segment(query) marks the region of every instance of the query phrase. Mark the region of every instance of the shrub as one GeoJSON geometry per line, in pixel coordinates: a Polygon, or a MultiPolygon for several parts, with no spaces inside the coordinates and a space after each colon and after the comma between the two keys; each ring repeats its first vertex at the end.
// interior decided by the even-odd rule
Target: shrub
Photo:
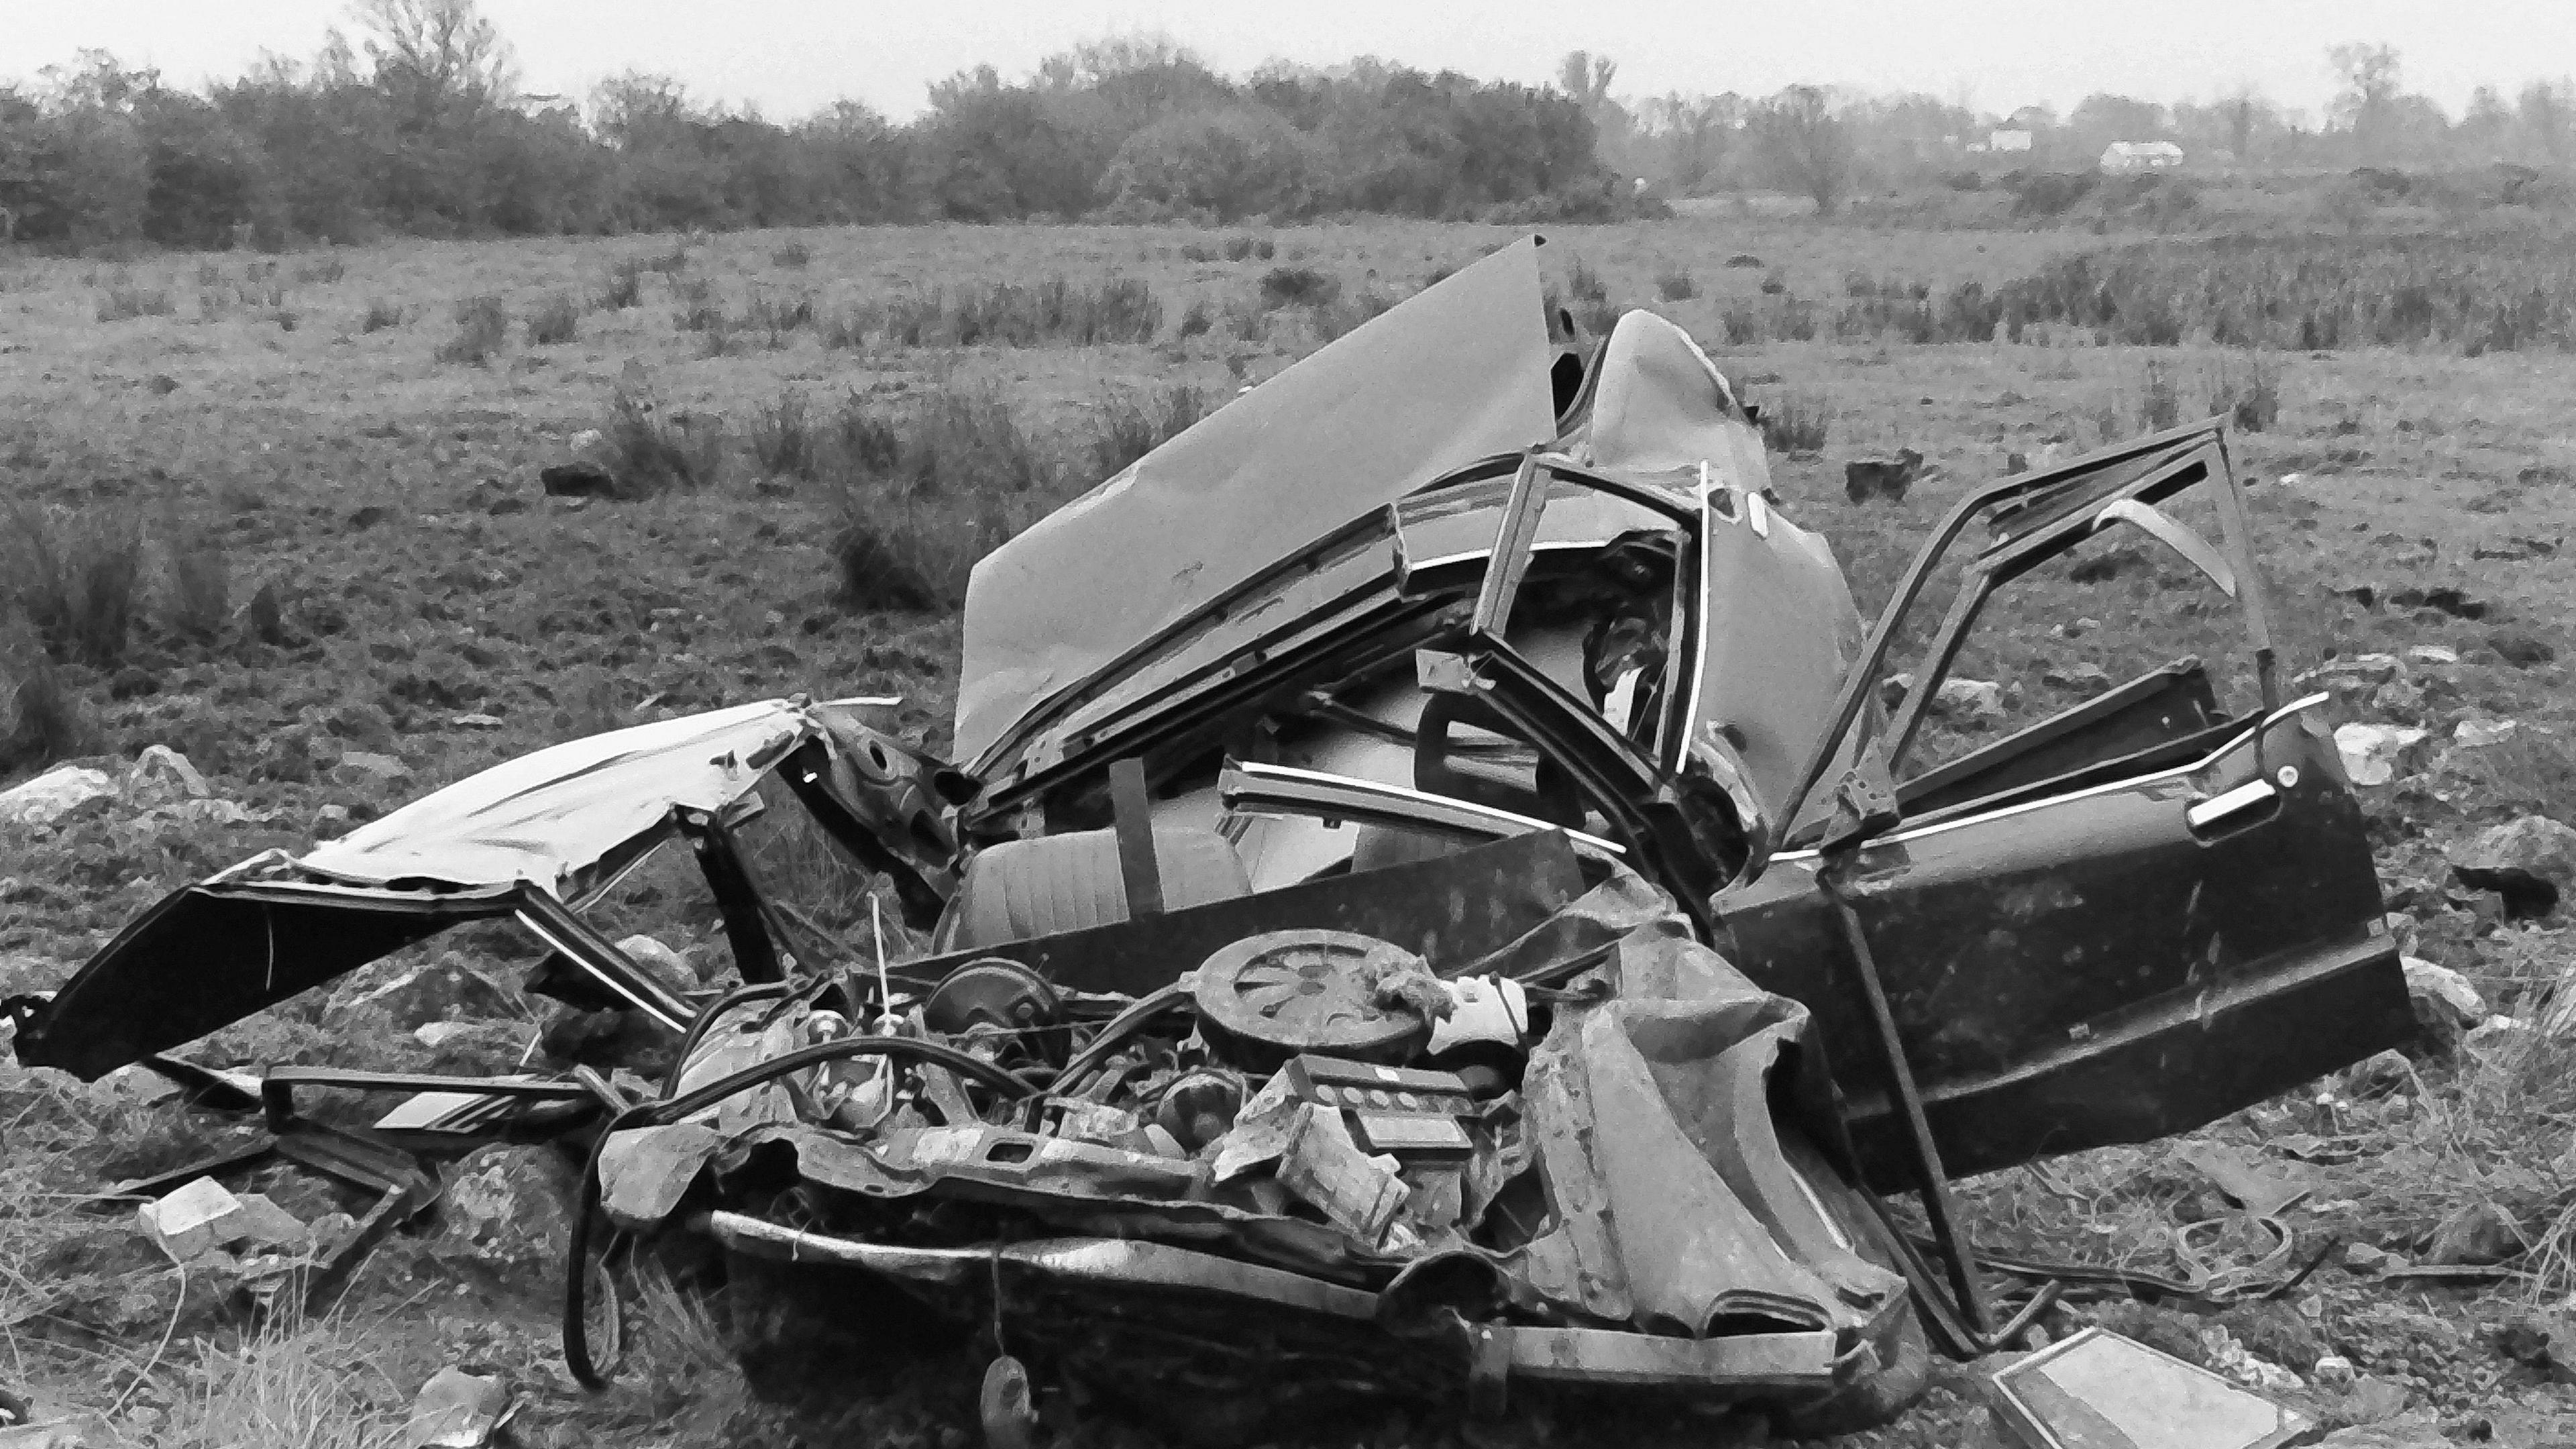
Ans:
{"type": "Polygon", "coordinates": [[[0,673],[0,699],[7,701],[6,732],[0,734],[0,776],[26,768],[39,768],[67,758],[95,753],[102,747],[95,721],[63,684],[58,669],[42,650],[31,650],[0,673]]]}
{"type": "Polygon", "coordinates": [[[18,605],[55,656],[104,668],[123,656],[133,619],[143,552],[142,531],[130,513],[109,506],[59,520],[31,503],[20,502],[10,508],[11,531],[17,538],[9,566],[18,605]]]}
{"type": "Polygon", "coordinates": [[[674,287],[674,295],[682,307],[673,320],[680,331],[711,331],[727,325],[722,305],[714,298],[712,284],[708,279],[698,278],[674,287]]]}
{"type": "Polygon", "coordinates": [[[619,498],[644,498],[675,489],[697,490],[713,485],[721,476],[723,436],[720,425],[691,418],[664,419],[651,401],[621,387],[613,399],[611,417],[601,433],[619,498]]]}
{"type": "Polygon", "coordinates": [[[1249,259],[1269,260],[1275,255],[1276,247],[1273,239],[1239,236],[1228,239],[1223,252],[1227,260],[1240,262],[1249,259]]]}
{"type": "Polygon", "coordinates": [[[1274,310],[1289,307],[1323,307],[1338,299],[1342,286],[1338,278],[1310,267],[1282,265],[1271,269],[1262,276],[1259,282],[1260,299],[1264,308],[1274,310]]]}
{"type": "Polygon", "coordinates": [[[176,633],[208,641],[220,635],[227,620],[229,604],[229,565],[221,534],[212,528],[185,523],[174,516],[164,528],[169,573],[166,606],[168,626],[176,633]]]}
{"type": "Polygon", "coordinates": [[[1826,445],[1829,429],[1829,414],[1821,404],[1802,401],[1793,397],[1784,397],[1777,402],[1763,408],[1759,425],[1767,447],[1777,452],[1793,455],[1819,453],[1826,445]]]}
{"type": "Polygon", "coordinates": [[[767,476],[813,477],[819,460],[816,437],[809,426],[807,406],[802,394],[792,391],[783,392],[775,402],[758,410],[749,431],[749,443],[755,460],[767,476]]]}
{"type": "Polygon", "coordinates": [[[854,392],[845,397],[826,430],[830,464],[843,476],[852,478],[891,477],[901,465],[903,439],[894,426],[867,406],[866,402],[854,392]]]}
{"type": "Polygon", "coordinates": [[[1078,346],[1150,342],[1163,321],[1161,303],[1144,280],[1114,278],[1090,287],[1078,287],[1059,275],[1029,286],[1007,283],[961,289],[944,310],[945,340],[957,346],[994,345],[1029,347],[1053,343],[1078,346]]]}
{"type": "Polygon", "coordinates": [[[465,299],[456,305],[454,314],[459,330],[436,351],[438,361],[484,366],[503,348],[509,328],[510,318],[500,298],[489,294],[465,299]]]}
{"type": "Polygon", "coordinates": [[[1095,430],[1088,449],[1090,476],[1096,480],[1114,476],[1164,442],[1180,434],[1212,411],[1212,401],[1201,389],[1185,384],[1176,384],[1159,393],[1127,393],[1112,397],[1097,410],[1095,430]]]}
{"type": "Polygon", "coordinates": [[[771,254],[771,261],[775,266],[788,269],[804,269],[811,263],[811,251],[802,241],[789,243],[774,250],[771,254]]]}
{"type": "Polygon", "coordinates": [[[632,264],[640,269],[661,273],[667,277],[674,276],[687,268],[690,259],[685,241],[675,242],[670,251],[642,259],[632,264]]]}
{"type": "Polygon", "coordinates": [[[109,288],[96,304],[96,318],[101,323],[113,323],[145,316],[165,316],[174,314],[175,308],[166,290],[140,288],[129,285],[114,285],[109,288]]]}
{"type": "Polygon", "coordinates": [[[2180,420],[2180,394],[2170,369],[2160,362],[2150,361],[2146,368],[2146,377],[2139,419],[2141,431],[2159,431],[2176,426],[2180,420]]]}
{"type": "Polygon", "coordinates": [[[527,322],[527,338],[530,346],[556,346],[573,341],[577,331],[579,308],[571,296],[558,293],[547,298],[527,322]]]}
{"type": "Polygon", "coordinates": [[[1186,339],[1207,333],[1213,325],[1213,314],[1207,301],[1203,298],[1193,300],[1177,326],[1177,336],[1186,339]]]}
{"type": "Polygon", "coordinates": [[[754,293],[739,323],[742,328],[763,332],[772,350],[783,348],[790,333],[813,324],[816,310],[811,294],[800,294],[792,299],[776,299],[764,294],[754,293]]]}
{"type": "Polygon", "coordinates": [[[360,331],[369,334],[403,325],[405,318],[405,311],[399,304],[380,298],[371,300],[367,310],[361,320],[360,331]]]}
{"type": "Polygon", "coordinates": [[[859,350],[865,348],[867,336],[877,329],[880,320],[874,309],[862,304],[851,304],[833,312],[821,320],[817,335],[827,349],[859,350]]]}
{"type": "Polygon", "coordinates": [[[1011,534],[1009,520],[995,500],[957,497],[933,498],[885,484],[853,484],[841,488],[835,503],[836,525],[827,547],[835,574],[834,600],[845,609],[948,613],[962,605],[974,563],[1011,534]]]}
{"type": "Polygon", "coordinates": [[[625,310],[640,305],[642,288],[641,276],[646,268],[639,260],[617,263],[610,271],[600,296],[600,307],[606,310],[625,310]]]}
{"type": "Polygon", "coordinates": [[[1053,461],[1019,422],[1014,406],[996,387],[966,389],[949,387],[928,398],[901,431],[900,459],[895,473],[914,492],[1028,492],[1047,484],[1054,475],[1053,461]]]}
{"type": "Polygon", "coordinates": [[[1697,285],[1688,270],[1680,268],[1673,268],[1660,273],[1655,280],[1659,297],[1666,302],[1676,302],[1690,300],[1697,296],[1697,285]]]}
{"type": "Polygon", "coordinates": [[[344,262],[335,256],[322,262],[305,264],[296,269],[294,279],[297,285],[320,284],[326,285],[339,283],[345,277],[346,269],[344,262]]]}

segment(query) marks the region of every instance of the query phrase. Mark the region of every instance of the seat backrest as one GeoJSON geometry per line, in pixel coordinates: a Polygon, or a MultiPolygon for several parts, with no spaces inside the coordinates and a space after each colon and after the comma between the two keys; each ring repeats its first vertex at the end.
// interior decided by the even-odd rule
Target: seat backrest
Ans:
{"type": "MultiPolygon", "coordinates": [[[[1004,842],[985,848],[971,860],[934,933],[933,950],[941,952],[976,948],[1124,921],[1130,916],[1113,830],[1103,829],[1004,842]]],[[[1248,876],[1230,841],[1210,830],[1158,826],[1153,833],[1165,909],[1173,910],[1250,895],[1248,876]]]]}

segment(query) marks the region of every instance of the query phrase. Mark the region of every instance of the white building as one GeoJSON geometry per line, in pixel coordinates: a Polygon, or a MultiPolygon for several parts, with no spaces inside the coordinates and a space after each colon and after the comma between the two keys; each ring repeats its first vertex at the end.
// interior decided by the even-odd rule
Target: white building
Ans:
{"type": "Polygon", "coordinates": [[[2185,154],[2177,144],[2164,141],[2147,142],[2112,142],[2100,158],[2099,166],[2102,171],[2115,173],[2176,168],[2184,164],[2185,154]]]}

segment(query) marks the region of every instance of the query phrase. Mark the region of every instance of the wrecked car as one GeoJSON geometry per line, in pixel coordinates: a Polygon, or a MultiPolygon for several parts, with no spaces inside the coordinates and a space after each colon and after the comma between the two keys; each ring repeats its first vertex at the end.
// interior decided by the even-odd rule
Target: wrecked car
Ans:
{"type": "MultiPolygon", "coordinates": [[[[1589,346],[1545,302],[1536,241],[1492,254],[1268,380],[981,561],[967,600],[952,764],[867,726],[865,704],[773,701],[576,740],[462,782],[302,855],[260,857],[163,900],[49,999],[12,1002],[20,1060],[93,1076],[178,1045],[466,920],[511,920],[545,952],[545,985],[642,1014],[680,1040],[659,1095],[579,1093],[599,1215],[626,1231],[689,1230],[886,1346],[930,1322],[971,1327],[1199,1433],[1244,1433],[1262,1406],[1401,1396],[1491,1414],[1521,1391],[1760,1403],[1819,1430],[1884,1419],[1921,1389],[1929,1331],[1954,1353],[2006,1342],[2046,1301],[1999,1322],[1947,1193],[1951,1177],[2186,1130],[2407,1039],[2414,1029],[2363,826],[2316,697],[2282,699],[2244,498],[2216,423],[2172,429],[1965,491],[1865,622],[1834,552],[1773,493],[1756,413],[1680,328],[1634,311],[1589,346]],[[2246,667],[2176,658],[1935,760],[1945,685],[1984,618],[2022,581],[2104,546],[2147,550],[2222,600],[2246,667]],[[773,779],[893,895],[928,947],[899,960],[775,910],[738,843],[773,779]],[[655,977],[608,942],[582,911],[650,853],[684,839],[714,896],[741,985],[714,995],[655,977]],[[1877,1194],[1918,1192],[1932,1256],[1877,1194]]],[[[592,1365],[573,1268],[565,1330],[576,1371],[592,1365]]]]}

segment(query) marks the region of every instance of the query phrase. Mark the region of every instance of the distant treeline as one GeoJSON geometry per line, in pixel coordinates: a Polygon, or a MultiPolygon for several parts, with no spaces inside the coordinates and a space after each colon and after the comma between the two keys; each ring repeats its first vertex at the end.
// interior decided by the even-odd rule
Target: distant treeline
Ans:
{"type": "Polygon", "coordinates": [[[1633,212],[1632,188],[1596,159],[1594,125],[1581,104],[1554,90],[1364,61],[1326,71],[1277,68],[1229,80],[1166,40],[1116,40],[1080,47],[1015,83],[984,67],[935,85],[926,115],[900,125],[850,101],[790,125],[698,105],[671,79],[630,73],[601,84],[584,105],[516,95],[506,46],[466,0],[369,0],[357,7],[361,45],[337,36],[311,65],[270,58],[243,78],[191,93],[93,51],[33,89],[0,88],[0,197],[20,241],[72,245],[144,241],[179,247],[410,235],[553,234],[935,220],[1112,219],[1285,220],[1339,210],[1521,222],[1609,218],[1633,212]]]}

